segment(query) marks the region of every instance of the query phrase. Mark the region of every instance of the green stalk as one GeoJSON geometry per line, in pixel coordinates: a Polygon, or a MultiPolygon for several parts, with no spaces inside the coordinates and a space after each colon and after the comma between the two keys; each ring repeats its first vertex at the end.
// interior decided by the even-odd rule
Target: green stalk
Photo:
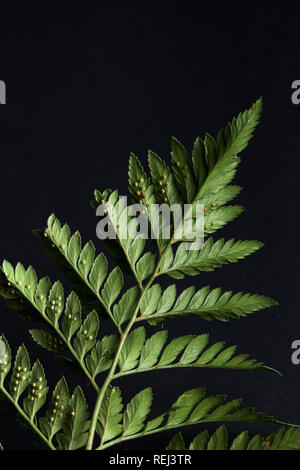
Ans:
{"type": "MultiPolygon", "coordinates": [[[[121,336],[118,348],[113,361],[112,365],[106,378],[101,388],[96,401],[91,421],[89,432],[88,441],[86,446],[86,450],[92,450],[94,438],[98,416],[101,408],[102,402],[105,396],[106,390],[108,386],[114,377],[114,373],[118,364],[118,360],[125,341],[132,327],[136,320],[141,302],[145,294],[155,278],[159,268],[161,260],[161,257],[160,257],[153,273],[148,282],[141,293],[139,300],[131,319],[126,328],[121,336]]],[[[166,247],[164,251],[169,247],[170,242],[166,247]]]]}

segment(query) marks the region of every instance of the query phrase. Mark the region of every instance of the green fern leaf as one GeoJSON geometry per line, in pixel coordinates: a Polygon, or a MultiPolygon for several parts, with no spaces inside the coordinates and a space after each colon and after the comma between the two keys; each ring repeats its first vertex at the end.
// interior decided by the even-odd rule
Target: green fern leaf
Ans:
{"type": "Polygon", "coordinates": [[[15,402],[18,402],[19,397],[24,391],[30,383],[31,371],[30,359],[25,345],[21,345],[18,349],[17,353],[9,386],[10,392],[15,402]]]}
{"type": "Polygon", "coordinates": [[[205,206],[206,210],[210,210],[212,211],[226,204],[238,196],[243,188],[239,186],[235,185],[229,185],[214,193],[207,194],[207,195],[201,198],[201,203],[205,206]]]}
{"type": "Polygon", "coordinates": [[[258,413],[252,408],[236,409],[239,407],[241,400],[234,400],[221,405],[227,396],[221,395],[205,397],[205,388],[197,388],[188,391],[181,395],[168,412],[146,424],[144,434],[158,432],[176,427],[200,423],[204,422],[231,421],[260,422],[280,423],[277,420],[263,413],[258,413]],[[168,416],[166,421],[164,416],[168,416]]]}
{"type": "Polygon", "coordinates": [[[62,329],[66,339],[70,341],[75,332],[80,328],[81,324],[81,304],[77,295],[73,291],[67,298],[65,311],[62,323],[62,329]]]}
{"type": "Polygon", "coordinates": [[[11,367],[11,350],[9,345],[3,333],[1,336],[0,334],[0,359],[1,357],[0,364],[0,386],[2,386],[7,375],[10,371],[11,367]]]}
{"type": "Polygon", "coordinates": [[[68,406],[70,400],[68,387],[64,377],[62,377],[57,384],[53,392],[47,412],[45,417],[41,417],[39,420],[41,430],[48,438],[51,441],[56,433],[60,431],[62,428],[68,406]]]}
{"type": "Polygon", "coordinates": [[[77,386],[70,400],[65,418],[62,425],[62,433],[57,434],[58,448],[62,450],[76,450],[84,446],[87,441],[89,425],[89,417],[88,410],[85,398],[81,388],[77,386]]]}
{"type": "Polygon", "coordinates": [[[141,303],[140,304],[140,309],[143,316],[147,316],[152,314],[152,313],[156,312],[162,293],[161,292],[161,287],[157,284],[155,284],[150,287],[146,292],[142,299],[141,303]]]}
{"type": "MultiPolygon", "coordinates": [[[[50,290],[53,296],[55,289],[51,290],[51,283],[49,277],[45,277],[40,279],[36,290],[34,298],[34,302],[37,307],[38,311],[45,313],[48,304],[48,314],[50,310],[52,316],[51,305],[54,305],[54,308],[58,307],[58,304],[62,302],[55,298],[49,299],[50,290]],[[56,304],[50,304],[54,300],[56,304]],[[57,300],[57,305],[56,303],[57,300]]],[[[61,287],[61,300],[63,299],[63,290],[61,287]]],[[[59,318],[59,315],[56,310],[57,315],[55,315],[55,318],[59,318]]],[[[59,287],[57,283],[57,290],[59,290],[59,287]]]]}
{"type": "Polygon", "coordinates": [[[145,205],[149,203],[155,203],[154,190],[153,186],[150,182],[150,178],[148,178],[137,156],[131,153],[129,161],[129,189],[131,197],[133,203],[138,203],[142,200],[145,205]]]}
{"type": "Polygon", "coordinates": [[[89,276],[89,280],[94,292],[98,295],[100,289],[107,275],[107,269],[108,265],[107,260],[104,254],[100,253],[96,258],[91,269],[90,275],[89,276]]]}
{"type": "Polygon", "coordinates": [[[129,370],[131,373],[144,372],[148,370],[155,370],[173,367],[204,367],[245,370],[264,369],[279,373],[274,369],[263,365],[263,363],[250,358],[248,354],[242,354],[236,355],[237,346],[232,346],[224,348],[226,342],[218,342],[209,346],[209,334],[203,334],[198,336],[188,335],[174,339],[164,348],[167,338],[167,331],[161,331],[156,333],[151,337],[140,347],[145,334],[143,330],[135,330],[136,334],[131,333],[130,341],[127,342],[128,349],[137,336],[139,341],[132,357],[128,351],[122,361],[130,361],[130,365],[123,366],[117,376],[127,375],[129,370]],[[138,364],[139,352],[140,350],[140,359],[138,364]]]}
{"type": "Polygon", "coordinates": [[[137,274],[140,280],[141,281],[142,281],[146,279],[152,275],[156,266],[157,260],[155,254],[151,252],[146,252],[140,259],[137,263],[136,268],[137,274]]]}
{"type": "Polygon", "coordinates": [[[97,424],[97,432],[101,438],[101,442],[102,444],[116,437],[121,434],[122,430],[121,422],[123,417],[122,412],[123,407],[121,393],[119,388],[117,387],[108,386],[105,399],[102,407],[99,414],[97,424]]]}
{"type": "Polygon", "coordinates": [[[81,234],[77,231],[71,236],[70,229],[66,223],[63,227],[53,213],[48,219],[47,224],[47,228],[43,231],[35,230],[34,232],[46,250],[46,253],[53,257],[57,263],[64,271],[73,284],[75,292],[86,297],[90,296],[95,297],[102,302],[102,300],[99,295],[99,291],[107,275],[107,260],[103,253],[101,253],[95,257],[95,247],[91,241],[87,242],[83,248],[81,248],[81,234]]]}
{"type": "Polygon", "coordinates": [[[122,324],[130,319],[137,305],[139,298],[140,293],[138,287],[134,286],[126,291],[118,303],[114,305],[113,309],[113,313],[114,317],[119,325],[122,324]]]}
{"type": "Polygon", "coordinates": [[[111,366],[112,362],[112,355],[116,352],[118,345],[119,341],[117,335],[111,335],[103,338],[102,341],[97,341],[95,346],[90,353],[86,358],[86,362],[88,369],[91,374],[93,379],[100,373],[106,370],[111,366]]]}
{"type": "Polygon", "coordinates": [[[62,352],[66,350],[66,347],[64,343],[60,338],[59,336],[55,334],[45,330],[35,329],[29,330],[29,331],[34,341],[40,345],[42,347],[48,350],[48,351],[52,351],[58,353],[62,352]]]}
{"type": "Polygon", "coordinates": [[[123,427],[123,431],[122,435],[125,437],[136,433],[142,429],[144,425],[144,422],[150,410],[151,405],[152,401],[152,392],[151,388],[147,388],[140,392],[134,397],[132,399],[127,406],[124,413],[123,427]]]}
{"type": "Polygon", "coordinates": [[[149,296],[145,297],[145,301],[141,303],[140,307],[141,315],[137,320],[139,321],[143,320],[156,319],[162,320],[183,315],[196,315],[206,320],[211,320],[228,321],[231,319],[239,318],[263,309],[278,305],[276,301],[268,297],[255,294],[245,293],[239,292],[234,294],[232,291],[222,292],[220,288],[210,289],[209,286],[205,286],[195,293],[194,287],[187,288],[181,293],[175,303],[176,291],[173,286],[168,287],[162,296],[160,287],[156,284],[149,289],[149,296]],[[150,308],[147,304],[147,299],[153,291],[156,295],[150,308]],[[163,298],[168,299],[168,303],[161,302],[163,298]]]}
{"type": "Polygon", "coordinates": [[[157,199],[161,203],[167,203],[170,205],[176,204],[181,204],[182,202],[179,192],[175,184],[173,176],[169,169],[165,163],[158,155],[151,151],[149,151],[148,156],[149,165],[157,199]]]}
{"type": "Polygon", "coordinates": [[[166,450],[186,450],[186,447],[183,438],[182,434],[179,432],[175,435],[174,435],[166,448],[166,450]]]}
{"type": "Polygon", "coordinates": [[[28,396],[24,399],[23,404],[24,409],[30,418],[32,420],[41,407],[43,406],[46,400],[46,396],[48,391],[47,382],[45,376],[44,370],[39,360],[37,360],[34,364],[32,369],[29,387],[28,396]]]}
{"type": "Polygon", "coordinates": [[[53,324],[57,324],[59,318],[63,310],[64,306],[64,293],[63,288],[60,282],[61,281],[56,281],[51,288],[50,292],[49,293],[46,311],[48,317],[51,321],[53,324]]]}
{"type": "Polygon", "coordinates": [[[204,219],[204,228],[205,234],[209,235],[215,232],[224,226],[229,222],[233,220],[239,216],[243,212],[244,208],[240,206],[236,205],[234,206],[230,206],[220,207],[213,210],[205,214],[204,219]]]}
{"type": "Polygon", "coordinates": [[[108,277],[106,282],[101,292],[101,295],[106,306],[109,308],[111,305],[116,299],[120,293],[124,282],[122,273],[119,267],[116,267],[110,274],[108,277]]]}
{"type": "Polygon", "coordinates": [[[194,171],[186,150],[182,144],[174,137],[172,139],[172,152],[171,152],[173,168],[177,184],[183,193],[185,199],[189,204],[194,200],[196,193],[197,187],[194,175],[194,171]]]}
{"type": "Polygon", "coordinates": [[[160,331],[151,336],[146,342],[142,349],[139,362],[138,369],[147,369],[152,367],[158,363],[158,359],[167,339],[167,331],[160,331]]]}
{"type": "Polygon", "coordinates": [[[175,339],[170,342],[170,343],[164,350],[158,364],[158,367],[162,367],[168,365],[174,361],[177,357],[183,350],[191,340],[194,337],[191,335],[187,335],[175,339]]]}
{"type": "Polygon", "coordinates": [[[237,262],[238,260],[242,259],[261,248],[263,245],[261,242],[249,240],[241,241],[236,241],[232,239],[225,242],[223,238],[215,242],[210,238],[202,245],[201,250],[189,250],[187,243],[181,243],[178,248],[172,264],[169,268],[160,273],[163,274],[167,274],[177,279],[183,278],[186,275],[196,275],[203,271],[212,271],[216,268],[220,267],[225,264],[237,262]]]}
{"type": "Polygon", "coordinates": [[[146,334],[143,326],[132,331],[125,340],[124,345],[120,353],[119,358],[119,367],[121,371],[124,371],[132,369],[137,365],[139,356],[143,346],[145,342],[145,338],[146,334]]]}
{"type": "Polygon", "coordinates": [[[82,324],[74,340],[74,348],[77,354],[81,361],[82,361],[88,352],[94,347],[98,333],[99,327],[99,319],[97,313],[93,310],[85,319],[82,324]]]}
{"type": "MultiPolygon", "coordinates": [[[[265,438],[260,435],[255,435],[250,439],[247,431],[240,433],[233,441],[229,449],[228,438],[228,433],[225,425],[222,425],[210,436],[207,431],[203,431],[194,438],[189,447],[189,450],[257,450],[300,450],[300,432],[298,428],[290,428],[287,430],[282,428],[275,434],[271,434],[265,438]]],[[[181,433],[177,433],[171,440],[166,450],[185,450],[186,446],[181,433]]]]}
{"type": "MultiPolygon", "coordinates": [[[[211,137],[207,135],[204,142],[206,164],[204,169],[205,177],[200,180],[200,190],[197,195],[197,199],[220,190],[230,183],[235,175],[236,168],[240,160],[237,156],[247,145],[251,137],[254,130],[258,123],[262,108],[262,99],[253,104],[251,110],[247,110],[232,121],[232,123],[227,125],[226,129],[219,132],[216,143],[211,137]]],[[[196,161],[196,173],[200,174],[204,161],[203,154],[204,154],[202,141],[198,140],[194,152],[194,165],[196,161]]]]}

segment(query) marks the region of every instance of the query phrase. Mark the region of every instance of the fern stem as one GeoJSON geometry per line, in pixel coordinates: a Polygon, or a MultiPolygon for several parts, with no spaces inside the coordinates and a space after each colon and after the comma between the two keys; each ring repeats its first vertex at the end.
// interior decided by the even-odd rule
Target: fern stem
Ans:
{"type": "Polygon", "coordinates": [[[0,388],[0,389],[5,396],[13,405],[17,410],[18,412],[23,418],[32,428],[35,432],[47,445],[51,450],[57,450],[54,446],[39,429],[31,419],[26,414],[18,404],[19,403],[15,402],[9,393],[2,384],[0,388]]]}
{"type": "MultiPolygon", "coordinates": [[[[140,295],[140,297],[134,312],[129,323],[120,338],[120,342],[113,361],[112,365],[106,378],[101,388],[96,401],[91,421],[89,432],[88,441],[86,446],[86,450],[92,450],[93,444],[97,421],[98,417],[105,394],[107,388],[110,383],[114,377],[114,373],[118,364],[118,360],[125,341],[132,327],[136,320],[143,297],[154,280],[159,269],[160,264],[162,257],[160,257],[158,261],[155,269],[153,273],[140,295]]],[[[164,251],[169,247],[168,243],[164,251]]]]}
{"type": "Polygon", "coordinates": [[[88,440],[86,450],[92,450],[97,421],[101,406],[108,386],[112,380],[116,368],[118,364],[118,360],[125,341],[134,323],[139,310],[140,303],[146,290],[146,288],[141,294],[140,298],[134,313],[124,332],[121,336],[120,342],[111,367],[107,376],[101,388],[96,401],[93,413],[90,427],[88,440]]]}

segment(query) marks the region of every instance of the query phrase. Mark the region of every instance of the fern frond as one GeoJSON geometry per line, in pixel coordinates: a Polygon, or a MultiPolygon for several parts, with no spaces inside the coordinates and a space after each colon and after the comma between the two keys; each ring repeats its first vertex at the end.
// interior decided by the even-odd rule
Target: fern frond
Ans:
{"type": "Polygon", "coordinates": [[[87,441],[89,425],[90,424],[88,410],[85,398],[82,389],[78,386],[75,390],[69,402],[66,415],[62,425],[62,433],[57,434],[58,449],[63,450],[75,450],[84,447],[87,441]]]}
{"type": "Polygon", "coordinates": [[[262,109],[262,101],[260,98],[250,109],[242,113],[218,133],[216,141],[207,134],[203,142],[198,138],[195,143],[193,153],[193,159],[195,171],[198,176],[198,183],[200,188],[196,196],[197,200],[201,201],[201,199],[209,194],[217,192],[229,185],[236,174],[236,168],[240,161],[237,155],[246,147],[259,120],[262,109]]]}
{"type": "Polygon", "coordinates": [[[211,271],[225,264],[234,263],[260,249],[264,245],[260,242],[252,240],[236,241],[233,239],[226,241],[222,238],[215,242],[209,237],[204,243],[200,250],[189,250],[188,243],[180,243],[175,255],[175,257],[171,248],[163,255],[162,263],[163,267],[159,274],[167,274],[176,279],[184,278],[185,275],[196,275],[203,271],[211,271]]]}
{"type": "Polygon", "coordinates": [[[154,195],[154,188],[141,163],[137,156],[131,152],[129,162],[129,169],[128,173],[129,177],[129,188],[131,199],[133,203],[142,203],[146,205],[157,202],[154,195]]]}
{"type": "Polygon", "coordinates": [[[101,192],[98,190],[94,190],[94,199],[90,201],[90,204],[92,208],[96,210],[99,204],[104,203],[106,202],[109,196],[113,191],[112,189],[106,189],[102,192],[101,192]]]}
{"type": "MultiPolygon", "coordinates": [[[[53,213],[49,218],[46,229],[34,231],[46,251],[66,273],[74,288],[68,296],[59,280],[53,284],[47,276],[39,280],[34,269],[18,263],[15,268],[6,260],[0,270],[0,293],[11,307],[27,320],[39,320],[43,327],[30,330],[33,340],[46,349],[56,353],[58,359],[87,377],[98,394],[91,417],[83,390],[78,385],[71,396],[65,378],[60,379],[46,404],[48,388],[43,366],[38,359],[32,364],[25,345],[20,346],[13,361],[10,347],[4,336],[0,336],[0,386],[1,404],[35,431],[49,448],[63,450],[92,449],[99,445],[101,450],[122,442],[171,429],[210,422],[260,422],[289,425],[251,408],[242,408],[240,399],[228,401],[226,395],[206,396],[206,388],[198,387],[183,393],[169,409],[149,421],[152,402],[152,389],[148,387],[140,391],[124,407],[120,389],[112,386],[114,380],[126,375],[169,368],[197,367],[249,370],[263,369],[278,372],[245,354],[239,354],[235,345],[227,347],[224,342],[209,343],[209,334],[180,336],[167,342],[168,331],[160,330],[147,339],[145,327],[136,327],[142,321],[161,326],[166,318],[197,314],[201,319],[225,321],[239,318],[276,304],[275,300],[259,295],[240,292],[222,292],[220,288],[203,287],[196,292],[192,286],[177,295],[175,283],[163,290],[155,281],[161,275],[166,274],[175,279],[196,275],[242,259],[261,248],[263,244],[254,240],[240,241],[208,238],[199,250],[192,243],[199,220],[198,203],[204,204],[204,237],[209,236],[240,215],[244,209],[238,205],[228,205],[240,192],[242,188],[232,184],[240,159],[238,155],[247,145],[260,118],[263,101],[259,100],[249,109],[240,114],[214,137],[208,134],[195,140],[191,160],[184,145],[173,136],[171,156],[172,170],[153,150],[148,153],[150,178],[136,155],[131,154],[129,164],[129,190],[133,204],[128,206],[126,197],[119,197],[119,190],[94,191],[95,200],[90,202],[98,217],[97,234],[115,257],[116,267],[109,272],[107,259],[103,253],[97,255],[94,244],[89,240],[83,247],[79,231],[72,234],[68,224],[62,225],[53,213]],[[119,333],[98,338],[101,320],[110,318],[119,333]],[[156,239],[156,252],[148,251],[146,238],[156,239]],[[124,286],[124,274],[133,274],[134,286],[124,286]],[[100,389],[96,382],[96,377],[106,370],[107,374],[100,389]],[[98,444],[94,444],[95,432],[99,437],[98,444]],[[182,227],[185,234],[177,237],[182,227]],[[164,208],[169,210],[166,221],[164,208]],[[179,219],[175,209],[180,209],[179,219]],[[157,208],[156,203],[165,204],[157,208]]],[[[235,438],[229,449],[267,449],[300,448],[299,430],[292,428],[287,431],[283,429],[265,439],[255,435],[251,440],[245,431],[235,438]]],[[[224,424],[211,436],[205,431],[196,436],[188,450],[229,448],[227,431],[224,424]]],[[[170,442],[168,450],[187,449],[180,432],[170,442]]]]}
{"type": "Polygon", "coordinates": [[[300,450],[300,432],[299,428],[291,428],[287,430],[282,427],[276,434],[272,434],[264,438],[260,435],[256,435],[250,438],[247,431],[240,433],[233,441],[231,445],[229,445],[228,438],[228,432],[225,425],[221,425],[211,436],[206,430],[197,435],[187,448],[180,432],[173,436],[166,449],[169,450],[300,450]]]}
{"type": "Polygon", "coordinates": [[[65,419],[69,404],[70,397],[68,387],[64,376],[57,384],[53,392],[50,402],[49,407],[46,412],[46,416],[39,419],[40,428],[44,435],[52,442],[53,437],[61,430],[65,419]]]}
{"type": "Polygon", "coordinates": [[[120,389],[117,387],[108,386],[106,398],[104,402],[98,417],[97,426],[97,432],[101,439],[101,444],[113,439],[120,434],[122,427],[121,422],[123,416],[121,412],[123,408],[121,393],[120,389]]]}
{"type": "Polygon", "coordinates": [[[75,285],[75,289],[79,295],[81,294],[89,300],[98,300],[107,316],[113,316],[103,301],[99,291],[107,276],[108,264],[105,254],[101,253],[96,256],[94,244],[90,241],[85,244],[82,249],[81,235],[77,230],[72,236],[70,230],[67,224],[62,225],[53,213],[48,219],[46,228],[43,232],[36,230],[34,231],[50,256],[52,255],[62,269],[67,272],[70,279],[75,285]]]}
{"type": "Polygon", "coordinates": [[[165,203],[170,205],[177,204],[182,204],[182,200],[180,194],[176,185],[174,179],[173,175],[168,167],[165,163],[157,154],[150,150],[149,149],[148,156],[148,161],[152,179],[155,190],[155,194],[157,199],[160,203],[165,203]]]}
{"type": "Polygon", "coordinates": [[[194,200],[197,190],[197,185],[192,165],[187,152],[183,145],[174,137],[172,137],[172,149],[171,153],[172,159],[172,165],[177,184],[182,192],[184,198],[189,204],[194,200]]]}
{"type": "Polygon", "coordinates": [[[116,378],[135,373],[172,368],[184,368],[188,367],[205,368],[216,368],[244,370],[266,369],[274,372],[278,372],[262,363],[250,358],[248,354],[236,354],[237,345],[225,348],[225,342],[218,342],[209,346],[209,334],[203,334],[198,336],[192,335],[182,336],[172,340],[166,347],[168,332],[164,330],[157,332],[145,341],[146,336],[145,329],[142,327],[134,330],[127,337],[123,348],[119,358],[119,371],[113,376],[116,378]]]}
{"type": "Polygon", "coordinates": [[[85,360],[87,368],[91,375],[92,381],[100,373],[110,368],[112,364],[112,356],[116,353],[119,341],[117,335],[104,336],[101,341],[99,339],[96,344],[88,355],[85,360]]]}
{"type": "Polygon", "coordinates": [[[25,411],[29,416],[32,421],[39,410],[44,404],[46,400],[46,396],[48,391],[47,383],[43,367],[38,359],[34,364],[31,371],[29,387],[31,387],[31,393],[25,398],[23,402],[23,406],[25,411]]]}
{"type": "Polygon", "coordinates": [[[163,320],[177,316],[196,315],[206,320],[211,320],[228,321],[232,319],[240,318],[247,315],[263,309],[278,305],[276,301],[268,297],[260,295],[240,292],[234,293],[232,291],[222,292],[220,288],[211,289],[207,285],[196,292],[193,286],[186,289],[176,298],[176,284],[170,285],[163,293],[159,284],[154,284],[148,290],[140,304],[140,310],[141,314],[136,321],[148,320],[163,320]]]}
{"type": "Polygon", "coordinates": [[[152,401],[152,392],[151,388],[146,388],[133,397],[131,401],[127,405],[123,413],[121,413],[123,408],[121,394],[119,389],[115,387],[108,387],[108,395],[104,403],[103,409],[100,410],[97,426],[97,432],[101,438],[101,446],[103,446],[105,442],[109,441],[113,438],[119,436],[118,441],[126,440],[130,436],[136,435],[140,430],[144,428],[144,423],[147,416],[149,414],[152,401]]]}
{"type": "Polygon", "coordinates": [[[37,414],[46,402],[46,397],[48,390],[47,383],[43,367],[38,359],[31,369],[31,362],[25,345],[19,346],[15,359],[9,383],[9,390],[5,386],[5,380],[11,368],[12,357],[10,347],[2,334],[1,340],[5,341],[6,351],[6,362],[0,365],[0,393],[1,397],[7,404],[5,408],[7,411],[11,407],[15,410],[24,422],[46,443],[49,448],[54,449],[51,433],[46,432],[50,425],[51,420],[48,413],[41,426],[38,426],[37,414]],[[26,391],[27,393],[23,400],[23,404],[21,404],[21,398],[26,391]]]}
{"type": "MultiPolygon", "coordinates": [[[[180,427],[209,422],[230,422],[234,421],[239,422],[259,422],[281,424],[285,424],[263,413],[257,412],[252,408],[240,408],[241,400],[238,399],[223,403],[227,395],[210,396],[206,397],[206,389],[201,387],[190,390],[181,395],[168,411],[145,423],[145,419],[149,412],[149,407],[151,404],[152,396],[151,391],[147,392],[147,398],[143,401],[137,400],[138,394],[132,401],[136,399],[135,407],[133,407],[132,418],[137,414],[137,420],[140,421],[137,429],[141,429],[134,434],[128,433],[124,433],[124,428],[120,426],[119,432],[118,436],[104,444],[100,445],[99,449],[103,449],[124,441],[180,427]]],[[[147,389],[139,393],[146,393],[147,389]]],[[[121,422],[121,417],[118,417],[119,423],[121,422]]],[[[125,421],[125,414],[123,418],[123,424],[125,421]]]]}
{"type": "MultiPolygon", "coordinates": [[[[154,268],[156,257],[150,252],[146,253],[142,256],[148,234],[148,230],[150,230],[149,220],[151,221],[150,212],[148,213],[149,219],[144,215],[145,225],[147,229],[145,233],[136,234],[137,228],[139,224],[139,220],[135,213],[134,206],[127,206],[123,197],[119,199],[119,195],[118,191],[114,191],[109,197],[107,201],[102,201],[104,215],[97,217],[101,220],[105,218],[105,223],[108,219],[114,234],[114,239],[106,239],[102,241],[111,251],[116,256],[115,261],[125,274],[133,274],[140,289],[143,289],[142,281],[151,275],[150,267],[154,268]],[[144,262],[151,257],[151,263],[147,265],[147,270],[143,269],[146,263],[144,262]],[[124,234],[124,227],[128,228],[124,234]]],[[[140,204],[146,204],[145,195],[143,192],[143,199],[138,200],[140,204]]],[[[144,182],[140,183],[136,181],[132,184],[137,183],[143,187],[144,182]]],[[[144,209],[148,211],[147,207],[150,203],[148,202],[144,209]]],[[[145,181],[142,177],[138,179],[145,181]]]]}
{"type": "Polygon", "coordinates": [[[227,206],[222,206],[220,207],[205,213],[204,218],[204,231],[205,235],[209,235],[215,232],[226,225],[227,223],[232,221],[240,215],[244,210],[243,206],[235,205],[231,205],[227,206]]]}
{"type": "Polygon", "coordinates": [[[223,206],[234,199],[239,195],[243,188],[239,186],[235,185],[229,185],[213,193],[209,193],[201,198],[201,203],[205,206],[206,210],[214,210],[221,206],[223,206]]]}
{"type": "MultiPolygon", "coordinates": [[[[242,113],[223,129],[220,130],[216,140],[208,134],[202,139],[198,137],[194,144],[191,162],[185,148],[174,136],[172,140],[172,164],[175,177],[175,181],[170,170],[162,159],[151,150],[148,157],[152,180],[158,202],[171,205],[176,203],[182,205],[186,202],[192,204],[198,202],[204,204],[206,211],[218,206],[219,210],[212,219],[209,214],[205,214],[205,231],[207,235],[212,233],[240,215],[243,209],[239,206],[219,209],[225,204],[236,196],[240,191],[241,187],[229,186],[235,175],[240,159],[237,155],[246,147],[259,120],[262,108],[262,101],[260,98],[250,109],[242,113]]],[[[150,182],[136,157],[131,157],[132,172],[136,178],[138,173],[150,186],[150,182]]],[[[134,192],[134,187],[131,186],[131,192],[134,192]]]]}
{"type": "Polygon", "coordinates": [[[82,309],[80,301],[77,295],[73,291],[68,297],[64,308],[64,292],[61,283],[58,281],[51,285],[49,278],[44,278],[38,281],[37,276],[33,268],[29,267],[26,272],[24,268],[19,262],[15,270],[9,262],[4,261],[2,271],[2,284],[0,290],[0,295],[9,300],[14,299],[17,305],[28,306],[35,309],[39,313],[39,317],[43,322],[54,330],[54,334],[49,333],[45,330],[31,330],[32,337],[38,344],[59,354],[63,350],[69,350],[77,363],[92,383],[97,391],[99,387],[94,382],[84,363],[84,359],[87,353],[94,347],[99,326],[99,322],[97,314],[93,311],[88,314],[86,318],[82,321],[81,311],[82,309]],[[77,333],[75,339],[72,338],[77,333]],[[6,279],[5,285],[3,280],[6,279]],[[60,325],[61,314],[62,320],[60,325]]]}

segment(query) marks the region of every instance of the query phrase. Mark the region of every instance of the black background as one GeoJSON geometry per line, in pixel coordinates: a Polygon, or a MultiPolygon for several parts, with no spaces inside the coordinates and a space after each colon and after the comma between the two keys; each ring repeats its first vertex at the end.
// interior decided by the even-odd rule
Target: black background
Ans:
{"type": "MultiPolygon", "coordinates": [[[[263,371],[182,370],[178,373],[171,370],[137,375],[119,381],[125,402],[141,389],[152,384],[154,393],[153,416],[164,410],[184,391],[195,386],[206,386],[210,394],[227,393],[230,398],[244,397],[244,405],[252,406],[287,422],[300,424],[299,388],[300,368],[291,363],[291,342],[300,337],[299,300],[299,218],[298,213],[299,187],[299,124],[300,108],[291,103],[291,82],[299,78],[299,7],[296,2],[282,2],[282,7],[247,2],[239,7],[223,2],[140,2],[87,2],[27,3],[22,7],[17,3],[1,2],[0,55],[0,78],[7,84],[7,105],[0,107],[1,191],[1,257],[36,267],[39,277],[49,274],[52,280],[63,279],[61,272],[46,258],[31,232],[31,228],[42,228],[52,211],[73,230],[80,229],[84,240],[92,239],[100,251],[100,243],[95,234],[95,218],[89,204],[94,188],[117,187],[121,194],[126,194],[128,155],[133,150],[145,164],[148,147],[165,157],[169,156],[171,135],[176,135],[190,151],[195,137],[208,131],[213,134],[262,95],[264,100],[263,118],[254,138],[243,153],[236,183],[246,187],[237,201],[246,207],[245,213],[216,236],[263,240],[266,245],[261,252],[237,264],[181,282],[181,287],[195,284],[261,293],[276,298],[281,306],[227,324],[207,322],[192,318],[171,320],[167,325],[171,337],[181,334],[210,332],[212,341],[226,340],[228,344],[240,344],[239,351],[247,353],[284,373],[282,378],[263,371]]],[[[14,350],[24,340],[34,358],[41,357],[51,387],[65,371],[53,356],[33,344],[27,331],[28,325],[1,302],[0,324],[14,350]]],[[[5,415],[0,418],[0,440],[7,449],[33,448],[32,436],[14,424],[5,415]]],[[[126,443],[119,449],[164,449],[172,433],[166,433],[126,443]]],[[[234,424],[229,426],[232,434],[244,429],[262,433],[274,430],[274,426],[234,424]]],[[[190,441],[200,428],[185,428],[184,434],[190,441]]],[[[78,383],[77,377],[66,372],[71,389],[78,383]]],[[[89,387],[86,393],[91,406],[96,396],[89,387]]],[[[105,324],[102,332],[110,331],[105,324]]],[[[216,425],[207,425],[212,431],[216,425]]]]}

